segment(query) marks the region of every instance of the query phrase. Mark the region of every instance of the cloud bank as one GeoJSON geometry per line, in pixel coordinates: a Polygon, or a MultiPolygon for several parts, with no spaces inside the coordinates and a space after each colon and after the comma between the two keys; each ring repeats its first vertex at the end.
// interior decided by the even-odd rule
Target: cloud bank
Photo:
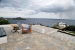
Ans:
{"type": "Polygon", "coordinates": [[[75,0],[0,0],[0,16],[7,17],[19,17],[32,18],[49,18],[62,19],[75,19],[74,15],[75,17],[75,0]]]}

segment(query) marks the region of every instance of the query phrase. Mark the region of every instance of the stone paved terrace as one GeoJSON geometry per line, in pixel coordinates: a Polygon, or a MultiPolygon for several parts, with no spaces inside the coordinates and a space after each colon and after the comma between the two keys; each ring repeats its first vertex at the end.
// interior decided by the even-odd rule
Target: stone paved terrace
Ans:
{"type": "Polygon", "coordinates": [[[21,33],[11,33],[11,32],[8,32],[8,29],[7,28],[5,29],[6,33],[9,33],[7,34],[8,42],[4,44],[0,44],[0,50],[75,50],[75,37],[71,38],[72,36],[70,36],[59,32],[52,32],[52,33],[48,32],[47,34],[45,33],[45,34],[42,34],[34,31],[32,31],[32,34],[27,33],[27,34],[21,34],[21,33]],[[67,41],[70,41],[71,40],[71,43],[68,43],[67,41]],[[62,39],[65,38],[66,40],[62,39]],[[67,36],[68,38],[66,38],[67,36]],[[67,39],[70,39],[70,40],[67,39]],[[66,36],[66,37],[65,36],[66,36]],[[68,36],[69,36],[69,37],[68,36]],[[70,38],[69,37],[70,37],[70,38]],[[71,39],[70,38],[71,38],[71,39]],[[67,41],[66,40],[67,40],[67,41]],[[72,43],[73,42],[73,43],[72,43]]]}

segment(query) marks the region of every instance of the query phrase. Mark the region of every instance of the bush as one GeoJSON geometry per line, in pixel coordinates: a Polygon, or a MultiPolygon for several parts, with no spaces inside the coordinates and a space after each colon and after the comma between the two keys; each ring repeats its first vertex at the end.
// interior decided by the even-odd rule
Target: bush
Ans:
{"type": "Polygon", "coordinates": [[[8,20],[1,20],[0,23],[0,25],[5,24],[10,24],[8,20]]]}
{"type": "Polygon", "coordinates": [[[65,28],[70,31],[75,31],[75,25],[71,25],[65,28]]]}
{"type": "Polygon", "coordinates": [[[71,31],[75,31],[75,25],[70,25],[65,28],[63,30],[71,31]]]}

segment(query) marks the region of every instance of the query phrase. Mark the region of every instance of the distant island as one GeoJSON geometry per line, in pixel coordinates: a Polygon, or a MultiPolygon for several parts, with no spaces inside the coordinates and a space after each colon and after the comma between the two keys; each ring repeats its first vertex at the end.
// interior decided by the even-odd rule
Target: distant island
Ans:
{"type": "Polygon", "coordinates": [[[16,17],[18,18],[5,18],[8,20],[26,20],[26,18],[16,17]]]}

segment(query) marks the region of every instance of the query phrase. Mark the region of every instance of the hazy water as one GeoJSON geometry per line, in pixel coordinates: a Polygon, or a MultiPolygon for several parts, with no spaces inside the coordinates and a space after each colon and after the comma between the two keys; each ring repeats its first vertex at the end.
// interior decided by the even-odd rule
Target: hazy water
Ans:
{"type": "Polygon", "coordinates": [[[27,24],[31,23],[34,24],[40,23],[47,26],[52,26],[56,23],[63,22],[69,25],[73,25],[74,24],[75,26],[75,20],[71,20],[61,19],[47,19],[35,18],[26,18],[26,20],[9,20],[10,23],[14,23],[21,22],[27,24]]]}

